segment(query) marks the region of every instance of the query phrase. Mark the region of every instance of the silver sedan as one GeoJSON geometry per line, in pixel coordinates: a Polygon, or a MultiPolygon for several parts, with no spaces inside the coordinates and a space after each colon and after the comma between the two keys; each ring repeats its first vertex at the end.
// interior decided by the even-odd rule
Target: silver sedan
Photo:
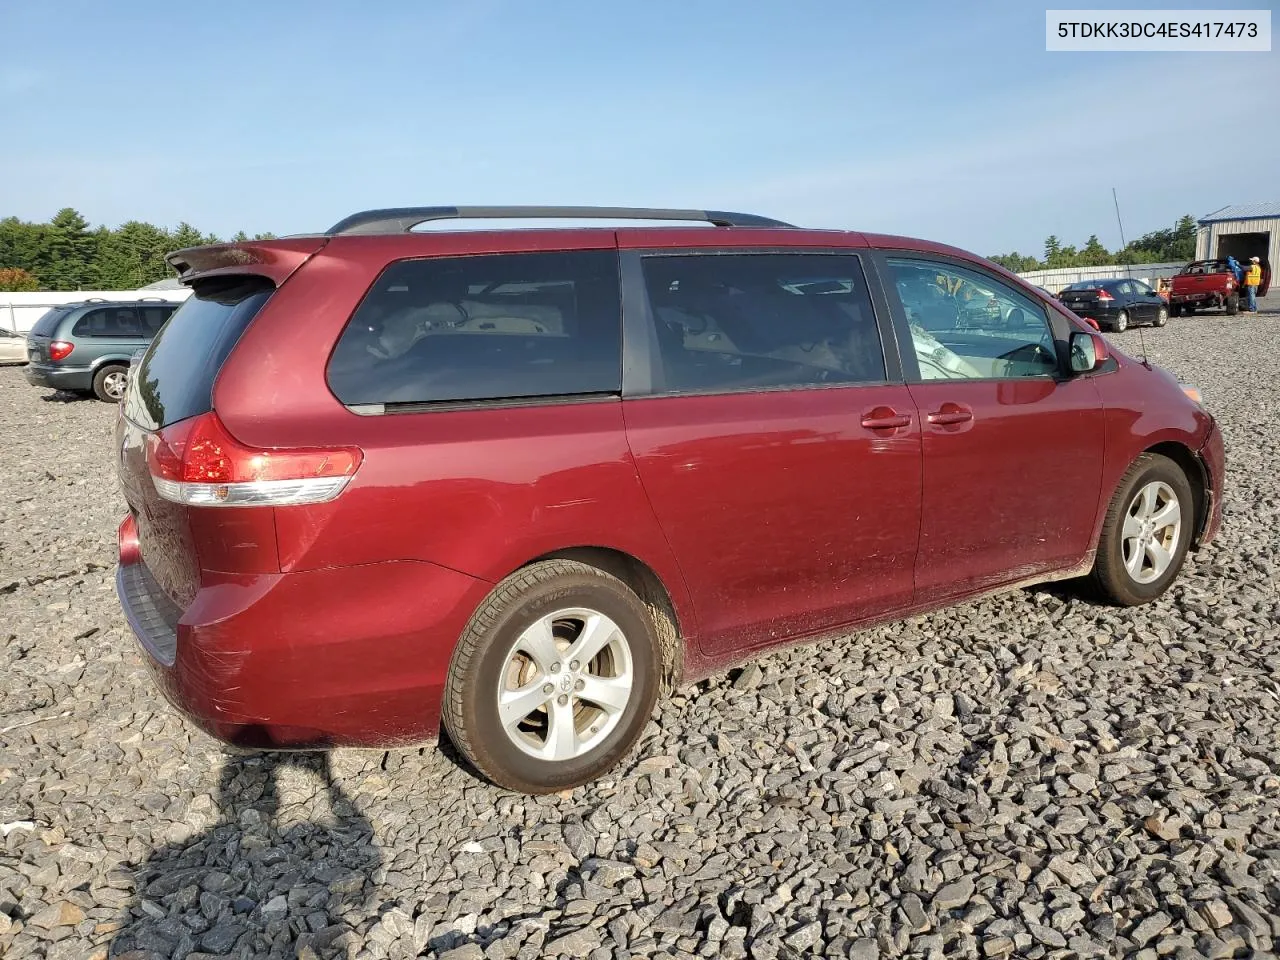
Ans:
{"type": "Polygon", "coordinates": [[[0,364],[21,363],[27,363],[27,350],[25,334],[6,329],[0,327],[0,364]]]}

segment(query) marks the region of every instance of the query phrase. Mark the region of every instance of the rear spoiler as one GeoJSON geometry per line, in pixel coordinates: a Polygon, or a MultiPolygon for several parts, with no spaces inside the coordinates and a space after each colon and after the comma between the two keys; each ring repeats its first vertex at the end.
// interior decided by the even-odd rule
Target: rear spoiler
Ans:
{"type": "Polygon", "coordinates": [[[166,262],[178,273],[180,281],[187,286],[204,279],[224,275],[254,275],[266,277],[278,286],[301,265],[326,245],[329,238],[322,236],[310,236],[282,239],[228,243],[182,249],[165,255],[166,262]]]}

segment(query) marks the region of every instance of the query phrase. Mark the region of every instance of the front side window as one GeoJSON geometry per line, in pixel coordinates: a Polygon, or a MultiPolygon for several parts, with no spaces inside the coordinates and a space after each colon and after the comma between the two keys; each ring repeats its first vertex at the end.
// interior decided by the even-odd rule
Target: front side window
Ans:
{"type": "Polygon", "coordinates": [[[883,350],[859,260],[851,255],[789,254],[703,254],[645,257],[642,268],[657,337],[663,387],[668,392],[710,392],[882,382],[887,377],[883,350]]]}
{"type": "Polygon", "coordinates": [[[137,315],[132,307],[112,307],[95,309],[87,313],[76,322],[73,331],[73,336],[80,337],[111,338],[139,338],[142,334],[137,315]]]}
{"type": "Polygon", "coordinates": [[[361,303],[338,341],[328,368],[328,382],[335,396],[347,405],[475,401],[621,393],[621,314],[616,251],[573,251],[451,257],[400,261],[388,266],[361,303]]]}
{"type": "Polygon", "coordinates": [[[888,258],[888,265],[909,325],[922,379],[986,379],[1052,375],[1058,371],[1057,351],[1047,315],[1039,302],[992,275],[943,262],[912,258],[888,258]]]}

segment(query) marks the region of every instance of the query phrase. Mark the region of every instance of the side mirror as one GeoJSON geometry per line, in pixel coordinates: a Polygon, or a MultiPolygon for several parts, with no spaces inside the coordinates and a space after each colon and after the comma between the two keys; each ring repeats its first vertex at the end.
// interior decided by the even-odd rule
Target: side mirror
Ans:
{"type": "Polygon", "coordinates": [[[1069,348],[1071,370],[1075,373],[1084,373],[1094,370],[1107,359],[1106,341],[1099,335],[1083,332],[1073,332],[1070,337],[1069,348]]]}

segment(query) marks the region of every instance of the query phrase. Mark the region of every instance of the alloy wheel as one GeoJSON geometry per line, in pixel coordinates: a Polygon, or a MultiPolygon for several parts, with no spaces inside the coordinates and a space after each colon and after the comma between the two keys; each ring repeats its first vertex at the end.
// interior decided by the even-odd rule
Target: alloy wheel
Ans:
{"type": "Polygon", "coordinates": [[[127,387],[127,373],[121,371],[108,373],[103,379],[103,391],[112,399],[118,401],[123,398],[127,387]]]}
{"type": "Polygon", "coordinates": [[[629,703],[636,680],[631,650],[625,635],[613,620],[599,611],[573,607],[544,615],[520,633],[507,655],[496,692],[499,718],[505,734],[518,749],[535,758],[558,762],[579,758],[603,742],[617,725],[629,703]]]}
{"type": "Polygon", "coordinates": [[[1182,523],[1181,507],[1175,492],[1169,484],[1159,480],[1154,480],[1139,488],[1127,509],[1121,532],[1123,564],[1130,577],[1137,583],[1146,584],[1159,579],[1168,569],[1177,551],[1182,523]]]}

